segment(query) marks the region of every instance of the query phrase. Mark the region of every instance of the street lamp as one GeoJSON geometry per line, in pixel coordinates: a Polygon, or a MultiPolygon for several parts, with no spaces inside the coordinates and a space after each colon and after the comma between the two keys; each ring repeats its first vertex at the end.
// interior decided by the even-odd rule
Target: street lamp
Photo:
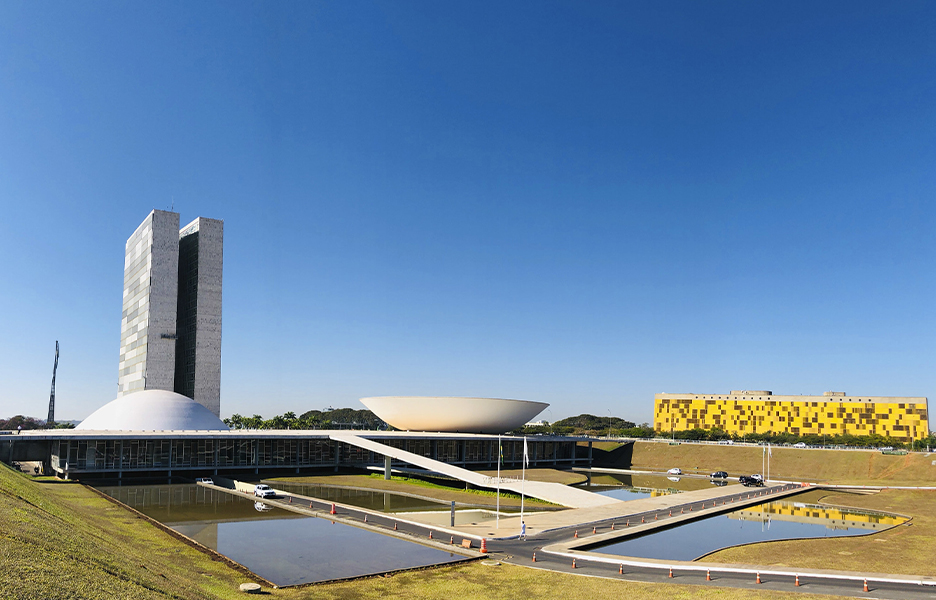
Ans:
{"type": "Polygon", "coordinates": [[[609,417],[609,430],[608,437],[610,440],[611,436],[611,428],[612,418],[610,409],[608,409],[609,417]]]}

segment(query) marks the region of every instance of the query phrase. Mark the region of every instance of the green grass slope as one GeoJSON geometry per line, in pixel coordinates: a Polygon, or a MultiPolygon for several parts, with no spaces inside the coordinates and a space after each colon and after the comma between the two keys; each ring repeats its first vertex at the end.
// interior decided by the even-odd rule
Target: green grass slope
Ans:
{"type": "MultiPolygon", "coordinates": [[[[773,447],[770,462],[770,474],[772,478],[802,480],[818,482],[891,486],[936,486],[936,453],[913,453],[905,455],[885,455],[878,451],[799,449],[784,447],[773,447]]],[[[678,466],[685,472],[709,473],[718,470],[725,470],[732,474],[757,473],[762,471],[763,448],[750,447],[689,444],[670,445],[665,443],[635,442],[631,468],[663,470],[678,466]]]]}
{"type": "Polygon", "coordinates": [[[248,578],[205,554],[180,542],[134,514],[124,510],[80,485],[51,479],[32,480],[0,464],[0,587],[4,598],[43,598],[132,599],[169,598],[188,599],[241,597],[237,586],[248,578]]]}

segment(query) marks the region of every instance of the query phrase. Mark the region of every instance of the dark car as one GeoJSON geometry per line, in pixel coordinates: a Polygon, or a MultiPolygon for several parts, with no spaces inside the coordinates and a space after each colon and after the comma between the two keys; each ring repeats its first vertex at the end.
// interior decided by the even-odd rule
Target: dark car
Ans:
{"type": "Polygon", "coordinates": [[[751,476],[739,476],[739,481],[742,485],[750,487],[757,487],[764,485],[763,479],[751,476]]]}
{"type": "Polygon", "coordinates": [[[728,476],[727,472],[723,471],[716,471],[716,472],[711,473],[710,478],[717,479],[724,479],[728,478],[728,476]]]}

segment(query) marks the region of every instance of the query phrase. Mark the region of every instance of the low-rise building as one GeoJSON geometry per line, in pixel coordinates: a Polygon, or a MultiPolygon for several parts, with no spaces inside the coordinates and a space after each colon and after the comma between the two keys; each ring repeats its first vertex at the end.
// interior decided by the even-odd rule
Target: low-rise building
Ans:
{"type": "Polygon", "coordinates": [[[821,396],[795,395],[775,395],[769,390],[754,391],[732,391],[726,394],[663,393],[655,394],[654,427],[657,431],[666,432],[696,429],[721,429],[730,434],[741,435],[755,433],[781,433],[830,435],[847,434],[859,436],[876,434],[907,442],[926,437],[928,433],[927,397],[894,397],[850,396],[842,392],[827,392],[821,396]]]}

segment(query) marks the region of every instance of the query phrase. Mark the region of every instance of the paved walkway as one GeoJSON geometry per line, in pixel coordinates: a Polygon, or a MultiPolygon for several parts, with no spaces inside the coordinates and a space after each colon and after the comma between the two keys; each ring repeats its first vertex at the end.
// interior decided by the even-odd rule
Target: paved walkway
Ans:
{"type": "MultiPolygon", "coordinates": [[[[331,434],[330,439],[341,442],[415,465],[465,482],[475,486],[493,490],[497,488],[497,478],[483,475],[479,473],[357,436],[346,434],[331,434]]],[[[625,504],[618,500],[557,483],[530,481],[523,482],[513,479],[501,478],[500,489],[532,497],[563,506],[577,508],[617,505],[625,504]]]]}

